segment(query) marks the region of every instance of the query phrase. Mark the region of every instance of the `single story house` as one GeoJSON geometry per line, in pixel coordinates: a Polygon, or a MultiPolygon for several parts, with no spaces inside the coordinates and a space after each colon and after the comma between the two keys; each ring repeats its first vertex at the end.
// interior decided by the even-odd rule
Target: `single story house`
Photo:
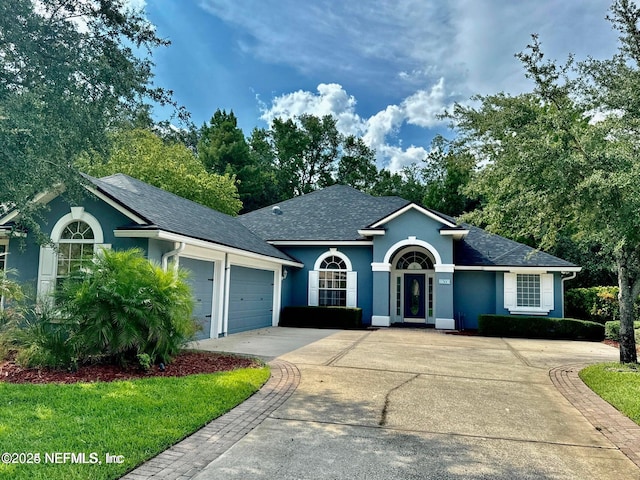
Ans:
{"type": "Polygon", "coordinates": [[[44,193],[35,200],[49,204],[41,228],[57,247],[41,246],[27,233],[25,238],[15,238],[9,233],[19,212],[11,211],[0,219],[0,268],[16,268],[20,280],[42,296],[50,294],[59,280],[98,248],[139,248],[166,269],[171,261],[191,271],[190,281],[196,302],[195,315],[202,326],[201,338],[215,337],[278,324],[281,309],[286,306],[312,305],[361,307],[365,324],[384,327],[398,322],[433,325],[437,329],[476,328],[478,314],[544,315],[558,317],[563,315],[564,281],[575,276],[580,267],[553,256],[470,225],[457,223],[455,219],[397,197],[374,197],[347,186],[336,185],[234,218],[129,177],[120,173],[99,179],[87,176],[87,195],[81,205],[70,205],[60,193],[44,193]]]}

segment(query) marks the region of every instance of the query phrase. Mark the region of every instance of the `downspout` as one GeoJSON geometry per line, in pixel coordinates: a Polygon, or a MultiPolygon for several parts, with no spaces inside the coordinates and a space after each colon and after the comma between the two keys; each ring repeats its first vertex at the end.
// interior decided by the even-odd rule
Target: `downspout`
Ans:
{"type": "MultiPolygon", "coordinates": [[[[186,245],[184,242],[180,242],[179,247],[162,255],[161,262],[162,267],[163,271],[167,271],[169,258],[177,256],[181,253],[183,252],[186,247],[186,245]]],[[[176,261],[176,265],[177,267],[177,263],[176,261]]]]}
{"type": "Polygon", "coordinates": [[[562,277],[562,316],[564,319],[565,315],[565,284],[564,286],[565,281],[571,280],[576,278],[577,274],[577,272],[572,272],[570,276],[564,277],[562,277]]]}
{"type": "Polygon", "coordinates": [[[228,253],[225,252],[225,255],[223,269],[223,286],[222,293],[223,291],[222,310],[222,329],[221,336],[227,336],[228,328],[229,295],[230,279],[230,267],[228,261],[228,253]]]}

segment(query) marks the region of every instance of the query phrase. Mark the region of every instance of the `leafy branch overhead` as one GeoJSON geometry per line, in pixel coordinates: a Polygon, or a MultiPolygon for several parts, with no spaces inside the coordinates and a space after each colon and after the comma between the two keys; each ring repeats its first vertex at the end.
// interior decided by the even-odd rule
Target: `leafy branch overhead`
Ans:
{"type": "Polygon", "coordinates": [[[23,223],[33,223],[35,206],[29,203],[33,196],[63,182],[70,193],[77,192],[80,179],[73,165],[74,159],[82,152],[90,150],[105,152],[108,146],[108,132],[121,123],[132,118],[145,103],[174,104],[169,92],[153,84],[152,63],[149,55],[155,48],[168,45],[168,41],[157,37],[154,29],[141,12],[125,8],[124,0],[92,0],[77,2],[62,0],[13,0],[0,3],[0,163],[0,209],[17,208],[21,209],[23,223]]]}

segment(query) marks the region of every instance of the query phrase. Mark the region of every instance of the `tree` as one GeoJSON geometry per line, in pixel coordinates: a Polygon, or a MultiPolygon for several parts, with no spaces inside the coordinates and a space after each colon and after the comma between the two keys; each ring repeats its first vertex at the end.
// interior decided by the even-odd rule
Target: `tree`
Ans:
{"type": "Polygon", "coordinates": [[[378,170],[375,163],[375,151],[366,145],[363,140],[352,135],[349,135],[342,140],[342,154],[338,162],[336,175],[335,179],[337,183],[351,186],[364,192],[368,192],[373,188],[378,176],[378,170]]]}
{"type": "Polygon", "coordinates": [[[321,118],[311,115],[305,114],[293,119],[283,120],[278,118],[274,119],[269,132],[275,159],[275,167],[282,191],[286,194],[288,198],[308,193],[318,188],[322,188],[333,183],[333,174],[339,153],[340,137],[336,127],[336,120],[328,114],[321,118]]]}
{"type": "Polygon", "coordinates": [[[91,158],[87,155],[77,162],[82,171],[94,176],[104,176],[116,173],[123,173],[183,197],[230,215],[236,215],[242,207],[233,176],[208,173],[203,165],[183,143],[174,143],[168,144],[149,130],[136,129],[117,132],[112,137],[112,147],[108,159],[104,162],[99,158],[91,158]]]}
{"type": "MultiPolygon", "coordinates": [[[[243,205],[243,213],[271,204],[279,200],[275,198],[271,201],[275,191],[274,187],[276,178],[273,170],[272,155],[263,156],[252,150],[242,131],[237,125],[237,119],[232,111],[228,113],[217,109],[209,123],[202,126],[198,133],[198,157],[210,172],[235,176],[239,195],[243,205]]],[[[254,146],[259,149],[264,147],[256,147],[260,139],[257,135],[254,146]]]]}
{"type": "Polygon", "coordinates": [[[152,49],[169,43],[156,36],[154,28],[145,18],[141,11],[126,10],[124,0],[87,0],[78,2],[65,0],[13,0],[0,2],[0,146],[0,212],[15,208],[21,210],[21,221],[35,227],[34,216],[38,206],[31,203],[33,196],[63,182],[69,194],[79,190],[80,177],[72,162],[80,152],[90,149],[105,151],[108,144],[106,134],[111,125],[131,116],[147,101],[171,102],[168,92],[153,86],[149,55],[152,49]],[[146,56],[140,58],[136,52],[147,52],[146,56]]]}
{"type": "Polygon", "coordinates": [[[379,196],[397,196],[420,205],[425,194],[425,187],[422,176],[422,170],[417,164],[413,164],[406,166],[399,172],[392,173],[389,169],[381,169],[378,173],[378,177],[375,184],[371,190],[371,194],[379,196]]]}
{"type": "Polygon", "coordinates": [[[422,175],[425,180],[425,192],[422,202],[424,206],[454,217],[459,216],[465,212],[470,212],[475,208],[476,202],[465,194],[464,192],[470,181],[476,165],[475,157],[463,149],[458,148],[454,142],[447,142],[442,136],[437,136],[432,143],[432,148],[425,160],[426,165],[422,168],[422,175]]]}
{"type": "Polygon", "coordinates": [[[535,236],[543,247],[553,246],[564,236],[601,245],[608,255],[617,272],[620,302],[620,362],[637,363],[637,357],[633,326],[633,303],[640,293],[640,165],[638,158],[640,125],[640,32],[637,27],[640,11],[632,1],[614,1],[609,18],[622,33],[620,52],[611,59],[603,61],[589,60],[575,64],[571,58],[564,66],[545,60],[537,36],[525,52],[518,55],[524,66],[526,75],[535,82],[535,91],[514,97],[503,94],[476,97],[479,107],[456,106],[453,116],[463,141],[486,165],[471,185],[481,199],[481,209],[474,212],[470,217],[488,226],[491,230],[519,237],[535,236]]]}
{"type": "Polygon", "coordinates": [[[230,168],[235,174],[250,161],[248,145],[242,131],[237,125],[237,119],[232,110],[229,114],[224,110],[217,109],[208,124],[206,123],[200,128],[198,144],[198,157],[209,171],[222,174],[230,168]]]}

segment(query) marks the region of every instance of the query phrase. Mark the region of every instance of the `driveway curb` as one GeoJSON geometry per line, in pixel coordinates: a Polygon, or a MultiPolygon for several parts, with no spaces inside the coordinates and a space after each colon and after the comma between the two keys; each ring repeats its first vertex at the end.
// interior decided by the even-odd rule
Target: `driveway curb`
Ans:
{"type": "Polygon", "coordinates": [[[574,407],[578,409],[587,420],[633,462],[640,468],[640,426],[621,413],[611,405],[596,394],[582,381],[578,375],[579,371],[587,366],[586,364],[560,366],[552,369],[549,373],[552,382],[574,407]]]}
{"type": "Polygon", "coordinates": [[[276,359],[268,363],[271,368],[271,377],[259,391],[227,413],[219,417],[185,439],[123,476],[121,480],[146,480],[150,479],[177,480],[187,480],[192,478],[257,426],[291,396],[300,382],[300,372],[296,366],[286,361],[276,359]]]}

